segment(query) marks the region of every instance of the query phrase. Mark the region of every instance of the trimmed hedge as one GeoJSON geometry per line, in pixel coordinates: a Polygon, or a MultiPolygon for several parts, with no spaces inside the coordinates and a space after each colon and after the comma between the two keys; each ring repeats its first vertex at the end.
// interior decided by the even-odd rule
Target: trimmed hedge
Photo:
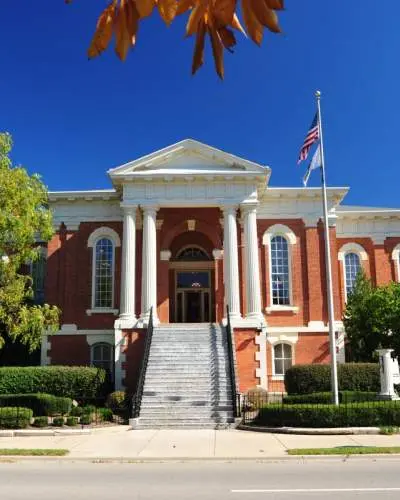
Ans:
{"type": "Polygon", "coordinates": [[[30,408],[33,412],[33,416],[50,416],[63,415],[70,412],[72,405],[72,399],[64,397],[59,397],[48,394],[14,394],[8,395],[0,395],[0,407],[4,406],[11,407],[23,407],[30,408]]]}
{"type": "MultiPolygon", "coordinates": [[[[289,395],[284,397],[282,402],[285,404],[332,404],[332,396],[331,392],[318,392],[319,393],[289,395]]],[[[377,397],[377,392],[346,391],[339,391],[339,399],[340,403],[360,402],[371,401],[376,401],[377,397]]]]}
{"type": "Polygon", "coordinates": [[[44,416],[39,416],[35,418],[33,424],[31,424],[35,427],[42,428],[49,426],[48,417],[44,416]]]}
{"type": "Polygon", "coordinates": [[[79,422],[79,418],[74,416],[68,416],[66,420],[66,425],[69,426],[77,426],[79,422]]]}
{"type": "Polygon", "coordinates": [[[64,417],[54,417],[53,420],[52,425],[55,427],[62,427],[64,424],[64,417]]]}
{"type": "Polygon", "coordinates": [[[74,399],[81,398],[95,398],[101,396],[105,388],[106,372],[102,369],[91,367],[49,366],[40,366],[36,367],[0,367],[0,394],[21,394],[46,393],[58,396],[69,397],[74,399]]]}
{"type": "MultiPolygon", "coordinates": [[[[288,369],[285,374],[285,385],[286,391],[289,395],[296,394],[307,394],[323,392],[329,392],[331,388],[330,371],[330,365],[312,364],[314,365],[297,365],[288,369]]],[[[378,392],[380,388],[380,383],[379,364],[371,363],[347,363],[338,365],[338,379],[339,389],[345,391],[378,392]]]]}
{"type": "Polygon", "coordinates": [[[0,409],[0,428],[7,429],[21,429],[25,428],[29,425],[33,415],[33,413],[31,409],[19,407],[4,407],[0,409]]]}
{"type": "Polygon", "coordinates": [[[313,406],[309,405],[280,405],[272,404],[262,407],[254,420],[252,424],[274,427],[305,427],[310,428],[315,427],[325,428],[361,426],[400,426],[400,401],[384,402],[352,403],[344,405],[317,405],[313,406]]]}

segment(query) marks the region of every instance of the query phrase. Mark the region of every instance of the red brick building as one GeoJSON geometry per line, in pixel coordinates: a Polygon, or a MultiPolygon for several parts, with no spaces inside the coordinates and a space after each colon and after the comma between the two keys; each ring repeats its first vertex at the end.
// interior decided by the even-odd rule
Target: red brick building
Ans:
{"type": "MultiPolygon", "coordinates": [[[[59,333],[43,338],[42,364],[93,364],[107,367],[113,372],[116,387],[134,391],[143,350],[149,313],[152,307],[156,324],[225,322],[228,304],[234,329],[237,367],[241,391],[257,385],[270,390],[279,386],[286,368],[294,363],[327,363],[329,358],[323,229],[321,222],[321,190],[316,188],[269,188],[270,169],[191,140],[186,140],[109,171],[113,189],[97,191],[51,192],[50,197],[56,231],[47,248],[45,300],[62,308],[62,325],[59,333]]],[[[343,361],[343,328],[341,319],[347,293],[351,290],[358,270],[362,267],[377,285],[400,279],[400,210],[347,206],[342,203],[349,188],[328,188],[333,279],[339,358],[343,361]]]]}

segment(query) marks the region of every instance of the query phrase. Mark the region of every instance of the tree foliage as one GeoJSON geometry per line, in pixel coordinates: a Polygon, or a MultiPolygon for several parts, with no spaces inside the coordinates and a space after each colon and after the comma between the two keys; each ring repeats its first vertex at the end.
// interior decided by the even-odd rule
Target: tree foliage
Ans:
{"type": "Polygon", "coordinates": [[[4,344],[4,337],[8,336],[12,341],[19,341],[32,351],[40,346],[41,338],[44,329],[54,330],[57,326],[59,312],[57,308],[47,305],[39,306],[32,303],[33,292],[31,277],[21,271],[26,263],[35,261],[39,255],[38,241],[48,241],[52,234],[51,214],[47,206],[47,190],[37,175],[29,175],[23,167],[13,167],[9,154],[13,145],[10,134],[0,134],[0,349],[4,344]]]}
{"type": "Polygon", "coordinates": [[[351,353],[355,361],[370,361],[375,358],[375,350],[381,348],[394,348],[396,356],[400,356],[400,283],[393,283],[383,286],[375,287],[365,275],[361,273],[358,277],[354,290],[348,298],[343,320],[351,353]]]}
{"type": "MultiPolygon", "coordinates": [[[[186,37],[196,36],[192,68],[193,74],[204,64],[204,49],[206,37],[210,39],[216,70],[221,79],[224,75],[224,50],[232,51],[237,42],[235,32],[247,33],[254,43],[261,45],[265,28],[275,33],[281,33],[276,12],[284,9],[284,0],[217,0],[112,0],[99,16],[95,33],[88,51],[89,59],[98,56],[106,49],[115,35],[115,50],[117,55],[121,60],[125,60],[129,49],[136,44],[139,27],[143,19],[150,16],[157,10],[163,21],[169,26],[178,15],[189,14],[186,26],[186,37]],[[241,25],[238,15],[239,5],[245,29],[241,25]]],[[[72,3],[72,0],[65,0],[66,3],[72,3]]]]}

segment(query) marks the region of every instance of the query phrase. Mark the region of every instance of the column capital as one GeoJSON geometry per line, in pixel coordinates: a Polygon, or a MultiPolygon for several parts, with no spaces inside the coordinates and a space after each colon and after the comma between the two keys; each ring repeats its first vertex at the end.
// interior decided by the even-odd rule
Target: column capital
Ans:
{"type": "Polygon", "coordinates": [[[223,257],[223,250],[221,249],[213,249],[212,254],[215,260],[221,260],[223,257]]]}
{"type": "Polygon", "coordinates": [[[136,215],[136,213],[138,206],[137,204],[133,204],[121,203],[120,206],[124,213],[124,214],[131,215],[136,215]]]}
{"type": "Polygon", "coordinates": [[[220,206],[221,211],[223,212],[224,216],[227,215],[232,214],[236,216],[238,208],[238,204],[225,204],[220,206]]]}
{"type": "Polygon", "coordinates": [[[148,203],[142,203],[140,206],[144,213],[155,213],[159,210],[160,206],[158,204],[152,203],[146,204],[148,203]]]}
{"type": "Polygon", "coordinates": [[[256,213],[259,202],[257,201],[252,201],[250,202],[245,202],[241,204],[240,205],[240,209],[242,214],[245,215],[251,213],[256,213]]]}

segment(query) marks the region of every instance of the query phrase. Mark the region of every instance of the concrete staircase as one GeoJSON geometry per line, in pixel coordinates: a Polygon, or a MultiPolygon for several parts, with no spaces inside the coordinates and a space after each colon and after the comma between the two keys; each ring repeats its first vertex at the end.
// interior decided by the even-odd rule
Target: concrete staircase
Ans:
{"type": "Polygon", "coordinates": [[[225,329],[213,324],[168,324],[154,328],[148,364],[145,376],[143,395],[139,419],[136,428],[223,428],[234,422],[231,385],[229,371],[228,348],[225,329]]]}

